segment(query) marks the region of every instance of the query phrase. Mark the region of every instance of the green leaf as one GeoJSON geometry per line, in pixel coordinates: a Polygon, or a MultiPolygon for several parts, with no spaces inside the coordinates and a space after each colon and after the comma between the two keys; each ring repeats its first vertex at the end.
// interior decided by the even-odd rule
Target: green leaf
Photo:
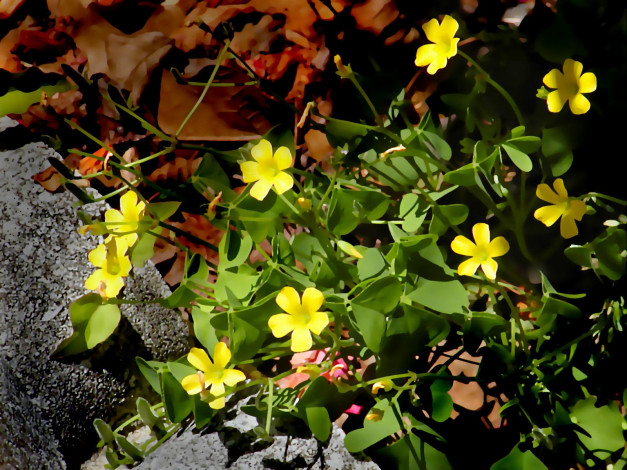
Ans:
{"type": "MultiPolygon", "coordinates": [[[[133,266],[139,267],[143,267],[148,260],[154,255],[154,245],[157,239],[154,235],[146,232],[140,234],[138,239],[132,248],[131,259],[133,266]]],[[[160,234],[162,229],[158,226],[154,231],[158,234],[160,234]]]]}
{"type": "Polygon", "coordinates": [[[373,460],[383,469],[408,470],[428,469],[429,470],[452,470],[453,468],[449,462],[445,454],[436,449],[422,440],[415,434],[409,433],[391,445],[378,449],[373,452],[373,460]]]}
{"type": "Polygon", "coordinates": [[[529,450],[525,452],[520,451],[519,447],[517,444],[508,455],[491,466],[490,470],[547,470],[547,467],[529,450]]]}
{"type": "Polygon", "coordinates": [[[623,254],[627,248],[627,232],[618,228],[613,227],[607,230],[607,235],[595,238],[591,244],[594,248],[599,265],[599,269],[603,275],[607,276],[610,280],[615,281],[619,280],[625,273],[626,267],[625,258],[623,254]]]}
{"type": "Polygon", "coordinates": [[[317,406],[311,406],[305,408],[306,421],[310,429],[314,435],[319,441],[324,442],[328,439],[331,433],[332,425],[328,412],[325,407],[317,406]]]}
{"type": "Polygon", "coordinates": [[[588,246],[571,245],[571,246],[565,249],[564,253],[568,259],[581,266],[590,268],[592,265],[591,256],[593,252],[588,246]]]}
{"type": "Polygon", "coordinates": [[[551,168],[551,172],[554,177],[559,177],[568,171],[572,164],[573,160],[573,156],[571,143],[573,139],[571,138],[569,129],[562,127],[556,127],[558,128],[544,129],[542,133],[542,143],[541,148],[543,153],[551,168]]]}
{"type": "Polygon", "coordinates": [[[470,163],[451,171],[447,172],[444,176],[445,181],[452,184],[466,187],[475,185],[476,182],[475,177],[475,172],[476,172],[474,163],[470,163]]]}
{"type": "Polygon", "coordinates": [[[219,262],[218,269],[222,271],[230,267],[238,266],[246,262],[250,254],[253,244],[253,240],[247,232],[243,232],[243,238],[241,238],[239,233],[234,230],[228,230],[222,238],[219,244],[219,262]]]}
{"type": "Polygon", "coordinates": [[[531,171],[534,165],[528,155],[512,145],[505,143],[501,145],[508,155],[514,164],[521,170],[525,172],[531,171]]]}
{"type": "Polygon", "coordinates": [[[106,340],[113,332],[117,327],[121,318],[121,314],[117,305],[112,304],[98,306],[92,313],[91,316],[86,325],[85,332],[86,345],[89,350],[98,344],[106,340]]]}
{"type": "Polygon", "coordinates": [[[111,427],[101,419],[98,418],[94,420],[93,424],[101,440],[103,445],[111,444],[114,440],[114,436],[111,427]]]}
{"type": "Polygon", "coordinates": [[[212,409],[208,404],[200,399],[199,395],[193,395],[193,408],[194,420],[196,429],[200,429],[206,426],[211,420],[215,414],[217,410],[212,409]]]}
{"type": "Polygon", "coordinates": [[[215,329],[210,323],[213,307],[195,306],[192,309],[192,315],[194,335],[203,346],[209,351],[213,351],[214,346],[219,342],[215,329]]]}
{"type": "Polygon", "coordinates": [[[179,201],[168,201],[166,202],[152,202],[147,205],[146,211],[151,214],[160,221],[164,221],[171,217],[178,209],[182,203],[179,201]]]}
{"type": "Polygon", "coordinates": [[[332,145],[342,145],[346,142],[349,141],[355,137],[364,136],[368,133],[368,128],[364,125],[348,121],[327,117],[326,129],[332,145]]]}
{"type": "Polygon", "coordinates": [[[469,305],[468,293],[459,280],[445,281],[434,281],[420,277],[416,286],[416,289],[407,294],[410,299],[436,311],[443,313],[463,313],[469,305]]]}
{"type": "Polygon", "coordinates": [[[45,85],[33,91],[25,92],[11,87],[9,91],[0,97],[0,116],[4,116],[8,114],[24,114],[32,104],[40,102],[43,92],[50,96],[58,92],[63,92],[72,88],[70,84],[66,80],[62,80],[52,85],[45,85]]]}
{"type": "MultiPolygon", "coordinates": [[[[520,151],[526,154],[530,154],[536,152],[541,146],[541,138],[534,136],[522,136],[516,137],[510,139],[505,143],[516,148],[520,151]]],[[[514,133],[512,130],[512,136],[514,133]]]]}
{"type": "Polygon", "coordinates": [[[379,250],[375,248],[367,248],[363,254],[361,259],[358,260],[357,265],[359,279],[363,281],[363,280],[380,275],[386,269],[386,262],[383,256],[379,250]]]}
{"type": "Polygon", "coordinates": [[[404,195],[400,202],[399,213],[399,217],[403,220],[402,229],[407,232],[415,232],[421,225],[423,223],[426,216],[429,205],[416,194],[412,193],[409,193],[404,195]]]}
{"type": "Polygon", "coordinates": [[[429,131],[423,130],[419,135],[420,142],[429,149],[430,153],[442,159],[446,160],[450,160],[452,153],[451,149],[447,142],[438,135],[434,133],[429,131]]]}
{"type": "Polygon", "coordinates": [[[121,435],[116,435],[115,438],[116,442],[121,450],[134,460],[137,461],[143,460],[144,456],[143,452],[136,446],[123,436],[121,435]]]}
{"type": "MultiPolygon", "coordinates": [[[[197,373],[197,369],[188,364],[185,359],[179,359],[179,361],[169,361],[166,363],[167,367],[170,372],[178,382],[182,382],[184,378],[190,375],[194,375],[197,373]]],[[[214,351],[210,351],[211,354],[214,351]]]]}
{"type": "Polygon", "coordinates": [[[402,429],[402,425],[395,416],[392,406],[386,398],[378,402],[372,409],[383,413],[381,419],[377,421],[364,419],[364,428],[354,430],[348,433],[345,438],[344,443],[347,450],[352,453],[359,452],[371,446],[402,429]]]}
{"type": "Polygon", "coordinates": [[[398,279],[391,277],[386,277],[375,281],[366,287],[360,294],[355,297],[351,303],[354,316],[354,321],[357,328],[363,337],[366,344],[372,351],[378,352],[381,340],[385,334],[386,320],[385,314],[391,312],[398,304],[402,290],[402,286],[398,279]]]}
{"type": "Polygon", "coordinates": [[[167,417],[172,423],[181,423],[192,411],[192,401],[177,379],[169,372],[164,371],[160,371],[159,375],[163,399],[167,417]]]}
{"type": "Polygon", "coordinates": [[[590,436],[586,436],[582,434],[579,437],[586,448],[594,452],[598,457],[603,459],[624,446],[625,442],[623,435],[623,427],[624,420],[618,406],[614,403],[599,407],[595,407],[596,397],[592,396],[580,401],[571,409],[571,416],[574,422],[583,428],[590,436]]]}
{"type": "Polygon", "coordinates": [[[97,294],[91,293],[83,296],[73,302],[69,308],[70,319],[74,330],[72,336],[61,343],[55,352],[56,355],[65,356],[79,353],[92,348],[108,338],[113,332],[119,323],[121,316],[118,306],[114,304],[103,304],[103,299],[97,294]]]}
{"type": "Polygon", "coordinates": [[[469,210],[467,206],[463,204],[453,204],[449,205],[438,205],[431,210],[433,214],[429,229],[429,233],[435,234],[439,236],[445,233],[449,227],[457,226],[464,222],[468,216],[469,210]]]}
{"type": "MultiPolygon", "coordinates": [[[[259,352],[260,348],[269,335],[268,319],[274,314],[282,312],[275,301],[276,295],[271,295],[260,301],[250,307],[241,309],[231,314],[231,319],[233,326],[232,348],[233,360],[237,363],[249,359],[259,352]]],[[[288,335],[285,339],[289,339],[288,335]]]]}
{"type": "Polygon", "coordinates": [[[155,426],[159,421],[160,423],[160,418],[155,415],[151,408],[150,404],[147,400],[140,396],[136,401],[136,408],[139,416],[143,423],[147,426],[151,428],[155,426]]]}
{"type": "Polygon", "coordinates": [[[580,309],[573,305],[569,303],[553,297],[548,296],[544,296],[543,300],[544,302],[540,315],[551,314],[557,314],[569,319],[576,319],[581,317],[582,313],[580,309]]]}
{"type": "Polygon", "coordinates": [[[156,367],[152,367],[161,363],[156,363],[153,361],[147,361],[140,357],[136,357],[136,362],[140,371],[154,390],[161,395],[161,386],[159,376],[156,367]]]}
{"type": "Polygon", "coordinates": [[[437,422],[443,422],[450,418],[453,409],[453,401],[448,392],[452,386],[452,381],[446,380],[436,380],[430,385],[430,389],[432,397],[432,409],[431,418],[437,422]]]}

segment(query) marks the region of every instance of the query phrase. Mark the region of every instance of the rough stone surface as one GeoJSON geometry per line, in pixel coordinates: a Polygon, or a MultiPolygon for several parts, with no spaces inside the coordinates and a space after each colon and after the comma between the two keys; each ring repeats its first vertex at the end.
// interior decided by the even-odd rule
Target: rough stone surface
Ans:
{"type": "MultiPolygon", "coordinates": [[[[31,175],[48,167],[47,156],[56,156],[54,151],[37,142],[14,151],[0,152],[0,325],[0,469],[65,468],[61,452],[69,468],[77,468],[97,438],[92,426],[93,419],[108,416],[128,391],[122,360],[133,361],[135,353],[140,352],[145,357],[178,357],[187,350],[187,327],[175,312],[151,306],[138,306],[122,309],[129,320],[120,324],[126,338],[130,329],[132,347],[101,347],[93,361],[88,353],[69,364],[50,358],[59,342],[70,335],[71,329],[67,308],[70,302],[86,293],[82,283],[93,269],[87,261],[87,253],[98,244],[95,238],[78,236],[75,197],[68,193],[49,194],[31,180],[31,175]]],[[[125,295],[148,299],[167,294],[167,287],[154,267],[149,266],[137,273],[125,295]]],[[[87,206],[86,211],[94,216],[106,208],[104,203],[87,206]]],[[[107,346],[112,346],[116,338],[112,338],[107,346]]]]}

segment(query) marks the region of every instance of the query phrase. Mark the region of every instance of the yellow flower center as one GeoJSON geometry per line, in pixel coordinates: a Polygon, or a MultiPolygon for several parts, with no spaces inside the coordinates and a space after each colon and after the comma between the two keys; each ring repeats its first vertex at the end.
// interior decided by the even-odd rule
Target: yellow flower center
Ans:
{"type": "Polygon", "coordinates": [[[474,257],[478,259],[482,263],[487,261],[492,258],[491,257],[489,253],[488,248],[486,245],[477,245],[477,248],[474,257]]]}
{"type": "Polygon", "coordinates": [[[218,369],[220,370],[215,370],[207,373],[208,379],[209,380],[214,383],[217,382],[221,382],[224,375],[224,370],[222,369],[218,369]]]}
{"type": "Polygon", "coordinates": [[[309,313],[302,310],[299,314],[295,315],[293,315],[296,324],[304,328],[306,328],[310,321],[311,317],[309,313]]]}
{"type": "Polygon", "coordinates": [[[275,161],[272,159],[259,164],[258,170],[260,175],[262,179],[274,179],[278,175],[280,171],[275,161]]]}
{"type": "Polygon", "coordinates": [[[579,87],[577,83],[570,83],[567,89],[569,93],[570,96],[574,96],[578,94],[579,92],[579,87]]]}
{"type": "Polygon", "coordinates": [[[121,268],[117,254],[114,249],[107,248],[106,261],[106,269],[107,273],[116,276],[121,270],[121,268]]]}

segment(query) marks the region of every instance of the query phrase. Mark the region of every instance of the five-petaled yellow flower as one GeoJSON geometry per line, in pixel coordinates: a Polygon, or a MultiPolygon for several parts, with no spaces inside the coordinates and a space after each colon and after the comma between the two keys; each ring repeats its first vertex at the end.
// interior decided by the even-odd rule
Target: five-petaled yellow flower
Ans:
{"type": "Polygon", "coordinates": [[[556,113],[560,112],[567,101],[573,114],[577,115],[586,113],[590,108],[590,102],[582,93],[590,93],[596,90],[597,84],[596,76],[590,72],[582,74],[583,68],[582,63],[567,58],[563,65],[563,73],[556,69],[552,70],[544,76],[543,83],[550,88],[556,88],[556,90],[550,92],[547,98],[547,105],[550,112],[556,113]]]}
{"type": "Polygon", "coordinates": [[[137,194],[133,191],[127,191],[120,199],[120,210],[112,209],[107,210],[105,214],[105,223],[111,235],[125,239],[129,247],[133,245],[138,239],[138,232],[140,222],[144,216],[145,203],[138,200],[137,194]]]}
{"type": "Polygon", "coordinates": [[[211,395],[219,397],[214,399],[209,402],[210,407],[214,409],[222,409],[225,405],[225,397],[219,395],[224,395],[225,391],[225,384],[232,387],[246,378],[242,371],[234,369],[227,369],[226,366],[231,358],[231,353],[225,343],[220,342],[215,345],[213,353],[213,363],[203,349],[197,348],[192,348],[188,354],[187,358],[190,364],[198,369],[197,373],[184,377],[181,382],[184,389],[191,395],[206,392],[208,387],[210,387],[208,391],[211,395]]]}
{"type": "Polygon", "coordinates": [[[538,185],[536,192],[536,196],[542,200],[551,203],[552,205],[539,208],[534,213],[534,217],[548,227],[552,225],[561,217],[560,228],[560,233],[562,237],[566,239],[574,237],[578,234],[578,229],[574,220],[581,221],[586,211],[586,206],[583,201],[570,198],[568,194],[562,179],[558,178],[553,182],[554,191],[545,183],[538,185]]]}
{"type": "Polygon", "coordinates": [[[112,237],[111,236],[106,239],[104,244],[99,245],[89,253],[88,258],[93,265],[99,268],[86,279],[85,286],[87,289],[97,291],[102,297],[109,298],[115,297],[125,284],[123,278],[129,275],[132,265],[126,253],[128,248],[128,244],[124,238],[112,237]]]}
{"type": "Polygon", "coordinates": [[[454,252],[471,258],[461,263],[458,268],[458,274],[470,276],[474,274],[480,265],[483,271],[488,279],[495,280],[498,264],[493,258],[501,256],[509,251],[509,244],[505,238],[500,235],[490,242],[490,230],[488,225],[484,223],[478,223],[473,226],[472,231],[475,243],[463,236],[456,236],[452,242],[451,247],[454,252]]]}
{"type": "Polygon", "coordinates": [[[273,153],[272,146],[269,141],[263,139],[251,149],[251,154],[255,161],[247,161],[240,164],[244,183],[250,183],[255,182],[250,191],[251,196],[260,201],[264,199],[273,186],[277,194],[281,194],[292,188],[293,184],[293,178],[288,172],[282,171],[292,166],[293,161],[290,151],[287,147],[281,146],[273,153]]]}
{"type": "Polygon", "coordinates": [[[432,75],[436,73],[439,69],[444,68],[447,64],[447,60],[451,58],[457,54],[457,45],[459,38],[453,37],[457,31],[459,26],[456,20],[447,14],[440,24],[436,18],[432,19],[422,26],[427,38],[434,44],[423,45],[417,50],[415,62],[416,66],[424,66],[429,65],[427,72],[432,75]]]}
{"type": "Polygon", "coordinates": [[[320,291],[314,288],[306,288],[302,296],[302,303],[296,290],[291,287],[284,287],[277,296],[276,302],[286,313],[278,314],[271,316],[268,323],[273,335],[278,338],[286,335],[291,332],[291,350],[295,352],[303,352],[312,348],[312,332],[319,335],[329,322],[328,313],[318,311],[322,305],[324,297],[320,291]]]}

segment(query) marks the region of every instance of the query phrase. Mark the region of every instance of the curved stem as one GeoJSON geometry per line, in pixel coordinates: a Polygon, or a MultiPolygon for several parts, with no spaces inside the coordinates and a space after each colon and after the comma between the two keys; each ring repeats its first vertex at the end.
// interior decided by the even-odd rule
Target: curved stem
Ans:
{"type": "Polygon", "coordinates": [[[481,73],[485,76],[487,82],[495,88],[505,99],[511,107],[518,121],[519,125],[524,125],[523,117],[517,105],[511,96],[502,86],[492,79],[490,75],[473,59],[469,55],[462,51],[458,49],[458,54],[465,59],[481,73]]]}
{"type": "Polygon", "coordinates": [[[210,77],[198,99],[181,124],[175,134],[175,138],[179,135],[191,117],[195,112],[206,95],[216,75],[218,70],[221,65],[230,43],[229,39],[222,48],[218,56],[216,64],[210,76],[210,77]]]}

